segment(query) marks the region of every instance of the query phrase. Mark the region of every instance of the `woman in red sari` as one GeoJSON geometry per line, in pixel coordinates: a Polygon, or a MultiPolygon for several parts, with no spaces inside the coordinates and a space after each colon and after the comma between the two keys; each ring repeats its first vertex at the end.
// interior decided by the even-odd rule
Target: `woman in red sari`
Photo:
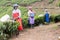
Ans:
{"type": "Polygon", "coordinates": [[[23,30],[22,21],[21,16],[21,12],[18,8],[18,5],[16,4],[13,5],[14,10],[12,12],[13,20],[14,20],[20,23],[19,27],[18,25],[18,30],[21,31],[23,30]]]}

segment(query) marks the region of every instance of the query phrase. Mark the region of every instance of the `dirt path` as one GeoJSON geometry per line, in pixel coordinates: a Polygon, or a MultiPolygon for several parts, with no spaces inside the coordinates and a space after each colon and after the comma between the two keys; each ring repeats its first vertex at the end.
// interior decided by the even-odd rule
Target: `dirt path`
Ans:
{"type": "Polygon", "coordinates": [[[60,23],[56,23],[56,24],[45,25],[37,27],[36,27],[33,29],[26,29],[26,31],[19,34],[19,36],[15,38],[11,39],[12,40],[58,40],[58,36],[60,35],[60,29],[55,29],[55,27],[59,27],[56,25],[60,25],[60,23]]]}

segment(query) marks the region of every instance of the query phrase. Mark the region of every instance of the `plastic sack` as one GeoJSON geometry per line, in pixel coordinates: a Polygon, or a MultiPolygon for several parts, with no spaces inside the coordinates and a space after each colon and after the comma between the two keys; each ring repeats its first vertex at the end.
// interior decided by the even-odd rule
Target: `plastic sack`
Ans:
{"type": "Polygon", "coordinates": [[[7,14],[2,17],[0,19],[1,22],[5,22],[10,19],[10,16],[7,14]]]}

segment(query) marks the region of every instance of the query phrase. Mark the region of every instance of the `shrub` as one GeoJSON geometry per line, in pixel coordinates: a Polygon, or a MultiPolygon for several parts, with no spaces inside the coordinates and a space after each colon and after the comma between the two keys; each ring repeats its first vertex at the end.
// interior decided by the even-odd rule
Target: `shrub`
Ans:
{"type": "Polygon", "coordinates": [[[56,16],[52,15],[50,17],[50,22],[55,22],[55,19],[54,21],[55,17],[56,16]]]}
{"type": "MultiPolygon", "coordinates": [[[[35,22],[34,26],[37,26],[42,23],[43,25],[44,21],[44,16],[42,17],[37,17],[36,15],[35,22]]],[[[28,22],[28,18],[25,18],[21,21],[23,21],[23,27],[25,28],[30,27],[30,24],[28,22]]]]}
{"type": "MultiPolygon", "coordinates": [[[[3,40],[7,39],[7,36],[10,36],[15,34],[19,31],[17,29],[19,24],[19,22],[18,24],[15,20],[15,22],[9,22],[1,23],[0,21],[0,36],[1,40],[2,40],[5,39],[3,40]]],[[[34,26],[38,26],[40,24],[44,24],[44,16],[41,17],[35,16],[35,22],[34,26]]],[[[51,15],[50,18],[50,22],[60,22],[60,15],[51,15]]],[[[28,18],[26,16],[23,20],[22,18],[23,26],[25,28],[29,27],[27,28],[31,27],[30,26],[28,22],[28,18]]]]}
{"type": "Polygon", "coordinates": [[[2,32],[0,34],[0,40],[8,40],[7,35],[2,32]]]}
{"type": "Polygon", "coordinates": [[[4,25],[6,26],[6,30],[4,32],[10,36],[11,36],[17,33],[18,30],[17,30],[19,23],[15,22],[5,22],[4,25]]]}
{"type": "Polygon", "coordinates": [[[25,18],[22,20],[23,24],[24,29],[25,28],[29,27],[28,20],[28,18],[25,18]]]}
{"type": "Polygon", "coordinates": [[[0,22],[0,40],[8,40],[8,36],[9,37],[12,35],[16,34],[18,30],[17,29],[17,28],[19,24],[20,23],[14,22],[6,22],[4,23],[0,22]]]}
{"type": "Polygon", "coordinates": [[[49,0],[49,4],[53,3],[54,0],[49,0]]]}
{"type": "Polygon", "coordinates": [[[60,6],[60,1],[58,4],[59,8],[60,6]]]}
{"type": "Polygon", "coordinates": [[[6,26],[2,24],[4,23],[0,22],[0,40],[7,40],[7,35],[5,34],[4,33],[5,28],[6,30],[6,26]]]}
{"type": "MultiPolygon", "coordinates": [[[[45,24],[44,17],[45,16],[39,17],[36,16],[35,18],[35,22],[34,26],[38,26],[40,24],[45,24]]],[[[50,22],[57,22],[55,21],[60,22],[60,15],[51,15],[50,18],[50,22]]],[[[23,19],[23,24],[24,28],[29,27],[31,26],[28,24],[28,18],[24,18],[26,19],[23,19]]]]}
{"type": "Polygon", "coordinates": [[[44,16],[40,17],[35,18],[35,26],[39,25],[40,24],[44,24],[44,16]]]}
{"type": "Polygon", "coordinates": [[[56,21],[54,22],[60,22],[60,15],[57,15],[54,20],[56,21]]]}
{"type": "Polygon", "coordinates": [[[60,0],[59,0],[57,4],[55,5],[58,7],[60,7],[60,0]]]}

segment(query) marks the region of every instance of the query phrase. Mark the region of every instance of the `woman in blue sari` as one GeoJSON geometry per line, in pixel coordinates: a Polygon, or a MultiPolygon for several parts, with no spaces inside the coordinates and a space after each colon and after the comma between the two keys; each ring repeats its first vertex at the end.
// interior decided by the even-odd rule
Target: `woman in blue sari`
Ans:
{"type": "Polygon", "coordinates": [[[50,18],[48,10],[46,8],[45,13],[45,22],[48,23],[50,22],[50,18]]]}

